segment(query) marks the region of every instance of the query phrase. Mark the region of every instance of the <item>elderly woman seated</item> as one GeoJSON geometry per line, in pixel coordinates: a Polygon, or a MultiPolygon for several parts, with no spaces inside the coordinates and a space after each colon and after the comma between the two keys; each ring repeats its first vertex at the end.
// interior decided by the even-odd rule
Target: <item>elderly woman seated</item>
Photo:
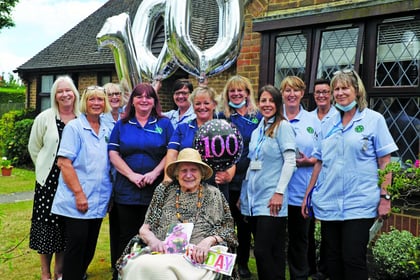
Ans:
{"type": "MultiPolygon", "coordinates": [[[[169,254],[174,251],[168,249],[167,234],[169,229],[174,229],[174,225],[186,223],[193,224],[193,227],[189,243],[196,245],[192,251],[191,256],[193,262],[202,263],[206,260],[210,247],[217,245],[224,245],[230,248],[237,247],[237,241],[233,221],[228,204],[223,195],[218,188],[203,183],[203,181],[211,177],[213,172],[211,168],[201,160],[200,154],[194,149],[186,148],[179,153],[177,160],[168,165],[166,171],[173,181],[169,184],[160,184],[156,189],[146,215],[144,224],[140,228],[138,238],[146,247],[137,254],[132,254],[121,258],[117,266],[123,279],[215,279],[217,273],[194,265],[185,259],[183,254],[169,254]]],[[[132,243],[127,247],[132,247],[132,243]]]]}

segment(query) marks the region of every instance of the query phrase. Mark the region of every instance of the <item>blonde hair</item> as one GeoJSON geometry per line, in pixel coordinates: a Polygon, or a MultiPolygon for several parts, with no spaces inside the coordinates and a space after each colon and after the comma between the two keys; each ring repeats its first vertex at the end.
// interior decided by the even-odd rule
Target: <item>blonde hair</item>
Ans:
{"type": "Polygon", "coordinates": [[[121,107],[126,104],[124,102],[124,97],[123,95],[124,93],[122,88],[120,84],[114,83],[107,83],[103,86],[107,95],[110,93],[115,92],[115,90],[118,90],[120,93],[120,101],[119,106],[121,107]]]}
{"type": "Polygon", "coordinates": [[[50,96],[51,105],[52,111],[53,109],[58,117],[59,115],[59,111],[58,104],[55,97],[56,97],[58,85],[61,81],[67,83],[70,88],[75,96],[74,102],[73,105],[73,112],[76,116],[80,116],[79,103],[80,95],[71,77],[67,75],[63,75],[58,77],[57,78],[54,82],[51,89],[50,96]]]}
{"type": "Polygon", "coordinates": [[[111,111],[111,108],[105,91],[104,88],[96,86],[91,86],[87,88],[86,88],[82,95],[80,103],[80,109],[81,113],[86,114],[87,110],[87,102],[89,98],[93,96],[103,98],[105,102],[105,105],[103,113],[107,113],[111,111]]]}
{"type": "Polygon", "coordinates": [[[359,111],[363,111],[367,106],[366,91],[363,83],[360,77],[354,70],[350,69],[343,69],[335,72],[333,77],[331,81],[331,90],[334,91],[334,87],[339,83],[347,87],[353,87],[356,92],[356,101],[359,111]]]}
{"type": "Polygon", "coordinates": [[[289,86],[295,90],[300,90],[304,93],[306,86],[303,80],[300,78],[296,76],[286,76],[282,81],[279,88],[281,93],[283,94],[284,89],[285,91],[286,86],[289,86]]]}
{"type": "Polygon", "coordinates": [[[233,88],[245,90],[247,93],[246,101],[247,113],[250,115],[256,115],[258,109],[255,103],[255,98],[253,89],[250,80],[247,78],[239,75],[235,75],[228,80],[223,90],[222,97],[223,109],[225,117],[229,118],[231,114],[235,112],[234,108],[229,106],[229,90],[233,88]]]}
{"type": "Polygon", "coordinates": [[[194,91],[190,94],[189,99],[190,103],[193,104],[194,104],[194,100],[197,95],[202,94],[208,94],[210,98],[215,104],[215,110],[214,114],[216,114],[216,116],[218,112],[217,105],[218,107],[218,102],[217,100],[218,96],[216,91],[213,88],[205,86],[200,86],[194,89],[194,91]]]}

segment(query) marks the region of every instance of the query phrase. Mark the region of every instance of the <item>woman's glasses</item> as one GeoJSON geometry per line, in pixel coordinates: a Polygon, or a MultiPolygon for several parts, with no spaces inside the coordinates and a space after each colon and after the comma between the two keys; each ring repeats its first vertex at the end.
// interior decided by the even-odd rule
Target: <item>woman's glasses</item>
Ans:
{"type": "Polygon", "coordinates": [[[322,91],[316,91],[313,93],[317,96],[322,96],[320,95],[325,96],[326,96],[331,92],[329,91],[326,90],[322,91]]]}
{"type": "Polygon", "coordinates": [[[176,96],[180,96],[183,95],[181,96],[186,96],[190,93],[187,91],[178,91],[174,92],[174,95],[176,96]]]}
{"type": "Polygon", "coordinates": [[[108,97],[116,96],[117,97],[121,95],[121,92],[110,92],[106,94],[108,95],[108,97]]]}

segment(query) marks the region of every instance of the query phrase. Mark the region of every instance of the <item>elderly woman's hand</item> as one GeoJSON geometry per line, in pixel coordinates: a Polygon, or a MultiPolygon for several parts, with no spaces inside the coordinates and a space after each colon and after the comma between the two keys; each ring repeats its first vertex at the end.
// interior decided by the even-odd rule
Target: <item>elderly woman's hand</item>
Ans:
{"type": "Polygon", "coordinates": [[[165,243],[157,238],[156,237],[149,239],[148,245],[150,248],[152,252],[154,252],[165,253],[166,249],[165,243]]]}
{"type": "Polygon", "coordinates": [[[193,250],[192,255],[191,255],[193,260],[198,263],[203,263],[207,258],[208,253],[211,246],[213,246],[215,242],[215,238],[212,236],[205,238],[196,245],[193,250]]]}

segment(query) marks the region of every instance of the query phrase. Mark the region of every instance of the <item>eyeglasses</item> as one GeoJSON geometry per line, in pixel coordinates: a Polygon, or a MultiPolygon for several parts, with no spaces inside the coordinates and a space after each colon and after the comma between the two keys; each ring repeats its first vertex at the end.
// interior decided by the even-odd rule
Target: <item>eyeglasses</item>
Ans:
{"type": "Polygon", "coordinates": [[[177,91],[175,92],[174,93],[175,96],[180,96],[181,95],[185,96],[191,93],[187,91],[177,91]]]}
{"type": "Polygon", "coordinates": [[[103,91],[105,94],[105,89],[103,87],[97,86],[88,86],[84,91],[83,93],[85,94],[88,90],[94,90],[103,91]]]}
{"type": "Polygon", "coordinates": [[[121,95],[121,92],[111,92],[107,94],[109,96],[107,97],[117,96],[117,97],[121,95]]]}
{"type": "Polygon", "coordinates": [[[323,91],[316,91],[313,93],[317,96],[322,96],[320,95],[324,96],[328,95],[330,92],[330,91],[325,90],[323,91]]]}

